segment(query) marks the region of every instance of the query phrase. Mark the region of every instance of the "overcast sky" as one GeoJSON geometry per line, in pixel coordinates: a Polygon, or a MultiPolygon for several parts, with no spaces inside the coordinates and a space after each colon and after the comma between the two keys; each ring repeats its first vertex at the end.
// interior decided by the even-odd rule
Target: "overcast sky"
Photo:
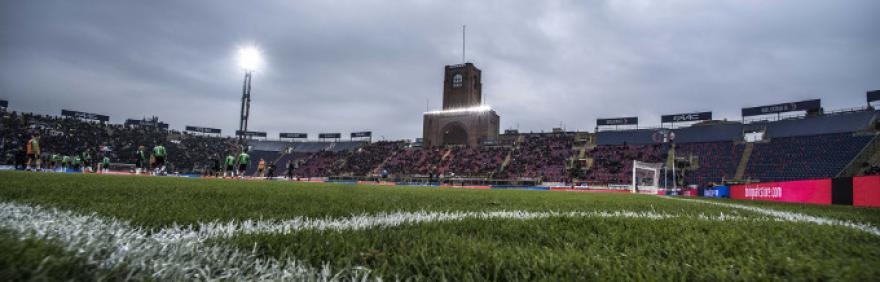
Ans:
{"type": "Polygon", "coordinates": [[[56,114],[63,108],[110,115],[112,122],[155,115],[176,129],[191,125],[220,128],[228,135],[237,128],[243,74],[236,64],[237,48],[253,44],[261,49],[266,62],[253,78],[251,130],[266,131],[277,137],[278,132],[308,132],[312,138],[321,132],[373,131],[376,140],[421,137],[422,115],[428,103],[432,110],[440,107],[444,65],[461,63],[461,25],[467,25],[467,59],[483,70],[484,98],[500,114],[502,129],[517,128],[521,131],[547,131],[562,124],[569,130],[592,130],[597,117],[639,116],[642,125],[658,125],[660,114],[712,110],[716,119],[738,119],[741,107],[820,98],[826,109],[864,106],[866,90],[880,88],[880,1],[806,0],[655,1],[647,0],[587,1],[122,1],[0,1],[0,99],[9,100],[11,110],[56,114]]]}

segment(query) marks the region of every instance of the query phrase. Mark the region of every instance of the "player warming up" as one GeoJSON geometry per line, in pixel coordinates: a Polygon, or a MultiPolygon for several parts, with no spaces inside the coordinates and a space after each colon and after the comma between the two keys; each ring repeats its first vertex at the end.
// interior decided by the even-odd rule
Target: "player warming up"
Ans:
{"type": "Polygon", "coordinates": [[[243,178],[245,174],[249,164],[250,160],[250,156],[248,155],[246,150],[242,150],[238,157],[238,177],[243,178]]]}
{"type": "Polygon", "coordinates": [[[153,149],[153,155],[155,159],[154,175],[164,175],[166,172],[166,166],[165,168],[166,160],[166,150],[164,146],[158,143],[153,149]]]}
{"type": "Polygon", "coordinates": [[[136,175],[141,175],[142,172],[144,172],[147,164],[148,159],[147,158],[147,154],[145,151],[145,147],[142,145],[140,145],[135,153],[135,171],[136,175]]]}
{"type": "Polygon", "coordinates": [[[27,160],[26,168],[30,171],[39,171],[41,165],[40,154],[39,133],[32,134],[32,138],[28,141],[26,146],[27,160]]]}
{"type": "Polygon", "coordinates": [[[225,168],[223,173],[223,177],[235,177],[235,169],[234,167],[236,159],[233,155],[233,153],[228,153],[225,159],[225,168]]]}

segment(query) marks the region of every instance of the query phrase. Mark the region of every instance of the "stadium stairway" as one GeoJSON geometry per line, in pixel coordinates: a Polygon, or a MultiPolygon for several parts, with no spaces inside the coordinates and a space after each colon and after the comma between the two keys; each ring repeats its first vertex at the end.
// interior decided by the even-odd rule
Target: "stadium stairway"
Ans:
{"type": "Polygon", "coordinates": [[[509,150],[505,158],[499,168],[498,173],[502,173],[510,162],[512,157],[512,154],[513,150],[509,150]]]}
{"type": "Polygon", "coordinates": [[[452,152],[452,149],[447,149],[446,151],[441,158],[441,162],[445,160],[449,159],[450,156],[452,152]]]}
{"type": "Polygon", "coordinates": [[[511,163],[513,154],[514,152],[520,149],[520,145],[524,142],[525,142],[525,135],[521,135],[516,137],[516,139],[513,144],[510,151],[509,151],[498,172],[499,174],[505,171],[510,163],[511,163]]]}
{"type": "Polygon", "coordinates": [[[737,167],[735,175],[735,179],[742,179],[748,166],[749,161],[752,153],[754,149],[754,143],[750,142],[747,142],[743,151],[743,154],[737,167]]]}
{"type": "Polygon", "coordinates": [[[862,165],[865,163],[874,164],[880,163],[880,136],[876,132],[871,134],[875,134],[874,138],[863,148],[861,152],[852,159],[848,164],[845,169],[840,172],[836,177],[846,177],[859,176],[864,173],[862,165]]]}
{"type": "MultiPolygon", "coordinates": [[[[271,162],[276,164],[276,170],[277,170],[282,167],[286,166],[286,162],[285,164],[281,164],[280,161],[290,154],[292,148],[288,147],[285,147],[281,152],[276,159],[272,160],[273,161],[271,162]]],[[[278,174],[276,171],[276,175],[278,174]]]]}
{"type": "Polygon", "coordinates": [[[399,152],[399,150],[395,150],[387,157],[376,167],[372,170],[371,175],[380,175],[382,170],[388,162],[394,158],[399,152]]]}

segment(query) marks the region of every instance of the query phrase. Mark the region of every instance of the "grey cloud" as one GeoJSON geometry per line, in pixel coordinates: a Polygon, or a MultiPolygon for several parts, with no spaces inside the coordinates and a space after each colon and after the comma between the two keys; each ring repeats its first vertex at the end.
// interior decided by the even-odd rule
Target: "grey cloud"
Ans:
{"type": "Polygon", "coordinates": [[[435,109],[441,100],[443,65],[460,63],[460,24],[468,24],[468,58],[484,71],[484,95],[502,116],[502,128],[518,127],[523,131],[546,131],[562,122],[570,129],[592,129],[596,117],[639,115],[645,124],[659,124],[659,114],[712,109],[718,118],[737,119],[740,107],[819,97],[829,109],[862,105],[866,89],[880,89],[880,43],[877,1],[653,1],[613,0],[603,1],[66,1],[4,1],[0,6],[0,99],[10,100],[12,109],[57,114],[62,107],[110,114],[114,121],[156,115],[177,129],[189,124],[219,127],[229,134],[236,128],[242,75],[235,65],[236,48],[251,43],[258,45],[268,60],[254,78],[252,129],[271,132],[347,132],[367,129],[387,138],[413,138],[421,135],[421,117],[427,99],[435,109]]]}

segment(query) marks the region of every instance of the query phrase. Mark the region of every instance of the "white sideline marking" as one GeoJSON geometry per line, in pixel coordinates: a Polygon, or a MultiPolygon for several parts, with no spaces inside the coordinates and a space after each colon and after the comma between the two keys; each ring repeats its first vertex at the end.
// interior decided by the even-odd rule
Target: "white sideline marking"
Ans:
{"type": "Polygon", "coordinates": [[[124,221],[110,218],[106,219],[95,214],[79,215],[72,212],[11,202],[0,203],[0,228],[11,230],[23,238],[31,236],[60,242],[66,251],[74,253],[103,269],[111,269],[123,263],[130,278],[137,280],[147,278],[158,280],[311,280],[365,279],[370,277],[369,269],[357,268],[332,273],[328,263],[320,267],[312,267],[293,259],[260,258],[255,251],[242,251],[236,248],[205,244],[206,239],[223,238],[241,234],[266,233],[288,233],[298,230],[357,230],[429,222],[449,221],[467,218],[490,219],[534,219],[552,217],[612,217],[658,219],[692,217],[698,220],[766,220],[770,218],[745,218],[721,214],[717,216],[699,215],[695,216],[663,214],[652,212],[617,211],[613,212],[536,212],[514,211],[486,212],[401,212],[373,215],[365,215],[334,219],[317,219],[299,218],[281,221],[249,221],[199,224],[197,228],[175,226],[152,232],[131,225],[124,221]]]}
{"type": "Polygon", "coordinates": [[[867,224],[848,221],[814,216],[793,212],[783,211],[765,208],[729,203],[724,203],[694,199],[674,198],[672,197],[662,196],[663,198],[702,203],[722,206],[755,212],[792,222],[807,222],[822,225],[840,226],[854,229],[872,234],[880,237],[880,228],[867,224]]]}

